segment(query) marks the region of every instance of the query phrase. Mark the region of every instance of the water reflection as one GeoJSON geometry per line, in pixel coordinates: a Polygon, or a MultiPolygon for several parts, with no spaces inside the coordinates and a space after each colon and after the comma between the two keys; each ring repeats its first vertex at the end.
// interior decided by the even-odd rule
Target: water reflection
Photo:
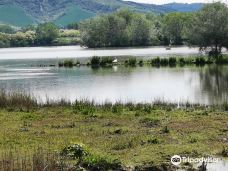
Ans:
{"type": "MultiPolygon", "coordinates": [[[[128,101],[139,102],[150,102],[159,99],[172,102],[178,102],[189,101],[193,103],[201,103],[206,104],[219,103],[223,103],[228,100],[228,66],[217,66],[213,65],[201,67],[188,66],[184,67],[170,67],[155,68],[147,66],[131,68],[133,67],[116,66],[109,68],[99,68],[93,69],[89,67],[84,67],[68,69],[60,68],[43,68],[31,67],[32,64],[49,62],[41,60],[31,61],[32,60],[16,61],[12,61],[4,61],[0,66],[0,89],[4,88],[9,91],[14,91],[16,90],[29,92],[44,100],[47,96],[54,99],[65,98],[69,99],[73,101],[80,98],[85,98],[99,102],[110,101],[115,102],[120,100],[124,102],[128,101]]],[[[53,63],[52,61],[48,63],[53,63]]]]}
{"type": "Polygon", "coordinates": [[[212,65],[204,67],[204,69],[201,69],[199,73],[201,85],[201,90],[205,92],[205,93],[208,97],[209,103],[223,102],[228,101],[228,66],[224,65],[212,65]]]}

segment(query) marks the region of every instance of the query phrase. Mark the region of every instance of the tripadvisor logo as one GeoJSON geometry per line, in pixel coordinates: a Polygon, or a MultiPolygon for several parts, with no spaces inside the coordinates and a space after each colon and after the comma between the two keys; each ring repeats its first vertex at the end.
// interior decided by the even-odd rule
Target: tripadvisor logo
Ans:
{"type": "Polygon", "coordinates": [[[179,155],[175,155],[171,158],[171,162],[172,164],[177,166],[177,165],[181,164],[181,160],[182,160],[180,156],[179,155]]]}
{"type": "Polygon", "coordinates": [[[171,162],[172,164],[176,166],[181,164],[181,162],[186,163],[186,162],[191,163],[204,163],[202,162],[209,163],[215,163],[219,161],[220,160],[221,160],[220,158],[206,157],[196,158],[182,157],[178,155],[174,155],[173,157],[172,155],[171,162]]]}

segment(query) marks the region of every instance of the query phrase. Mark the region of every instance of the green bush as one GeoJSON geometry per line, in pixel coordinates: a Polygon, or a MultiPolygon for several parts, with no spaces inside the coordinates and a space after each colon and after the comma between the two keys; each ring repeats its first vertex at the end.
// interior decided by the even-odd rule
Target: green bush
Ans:
{"type": "Polygon", "coordinates": [[[104,156],[104,157],[97,155],[90,154],[83,159],[82,163],[82,167],[83,167],[91,171],[101,171],[116,170],[120,170],[121,168],[121,162],[119,160],[110,158],[109,156],[104,156]]]}
{"type": "Polygon", "coordinates": [[[73,144],[71,145],[70,145],[64,148],[63,149],[60,153],[62,157],[63,156],[66,157],[70,159],[74,159],[83,160],[81,159],[89,154],[88,152],[83,145],[77,144],[73,144]]]}

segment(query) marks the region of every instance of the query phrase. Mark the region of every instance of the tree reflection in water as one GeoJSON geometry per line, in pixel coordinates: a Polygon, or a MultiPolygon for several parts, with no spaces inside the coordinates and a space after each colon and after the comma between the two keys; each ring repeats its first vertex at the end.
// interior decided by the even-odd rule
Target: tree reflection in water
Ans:
{"type": "Polygon", "coordinates": [[[208,96],[207,98],[209,103],[212,104],[221,104],[227,102],[228,102],[228,65],[210,65],[203,67],[203,69],[199,72],[201,87],[201,91],[202,91],[208,96]]]}

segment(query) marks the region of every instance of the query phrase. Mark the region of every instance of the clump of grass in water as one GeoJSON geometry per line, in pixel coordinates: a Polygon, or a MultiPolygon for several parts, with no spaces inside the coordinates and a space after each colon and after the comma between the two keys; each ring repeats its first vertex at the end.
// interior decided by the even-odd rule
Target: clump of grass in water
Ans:
{"type": "Polygon", "coordinates": [[[177,63],[177,59],[174,57],[170,57],[168,61],[169,65],[171,66],[175,66],[177,63]]]}
{"type": "Polygon", "coordinates": [[[132,58],[130,58],[125,61],[125,65],[127,66],[136,67],[137,63],[137,62],[136,58],[130,57],[132,58]]]}
{"type": "Polygon", "coordinates": [[[154,66],[160,66],[160,61],[161,61],[159,57],[155,57],[157,58],[153,58],[151,61],[151,65],[154,66]]]}
{"type": "Polygon", "coordinates": [[[75,65],[74,64],[73,60],[64,60],[63,62],[59,62],[58,65],[60,67],[67,67],[71,68],[75,65]]]}
{"type": "Polygon", "coordinates": [[[100,62],[100,66],[104,67],[107,66],[112,66],[113,62],[113,59],[110,57],[102,57],[100,62]]]}
{"type": "Polygon", "coordinates": [[[100,65],[101,60],[100,57],[97,56],[93,56],[90,62],[91,66],[94,67],[99,67],[100,65]]]}

